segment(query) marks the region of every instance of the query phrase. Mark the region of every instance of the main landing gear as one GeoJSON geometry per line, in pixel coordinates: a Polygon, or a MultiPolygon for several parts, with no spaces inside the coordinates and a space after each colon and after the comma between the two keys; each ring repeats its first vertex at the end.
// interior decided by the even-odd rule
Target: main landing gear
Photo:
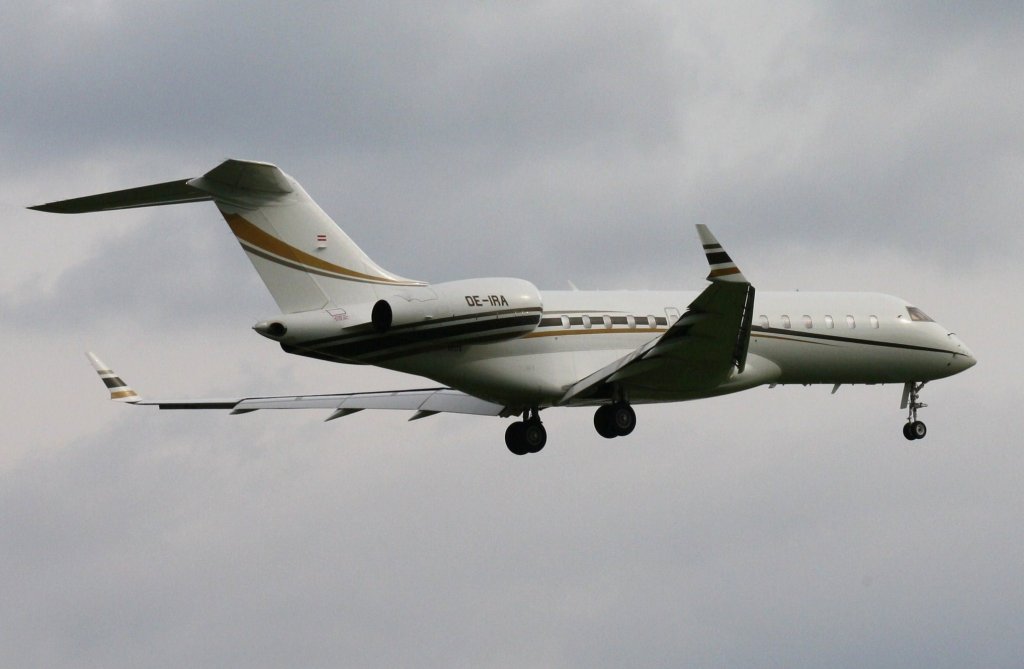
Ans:
{"type": "Polygon", "coordinates": [[[924,438],[927,433],[927,428],[925,424],[917,418],[917,410],[926,407],[927,405],[918,401],[918,394],[925,384],[924,382],[921,383],[907,382],[904,388],[903,399],[901,408],[908,408],[908,415],[907,422],[903,428],[903,434],[906,439],[911,441],[924,438]]]}
{"type": "Polygon", "coordinates": [[[624,401],[600,406],[594,414],[594,427],[602,437],[611,438],[630,434],[636,426],[636,415],[630,404],[624,401]]]}
{"type": "Polygon", "coordinates": [[[509,425],[505,433],[505,441],[508,448],[513,454],[520,455],[539,452],[545,446],[547,438],[546,430],[540,420],[538,409],[534,408],[523,413],[523,420],[515,422],[509,425]]]}

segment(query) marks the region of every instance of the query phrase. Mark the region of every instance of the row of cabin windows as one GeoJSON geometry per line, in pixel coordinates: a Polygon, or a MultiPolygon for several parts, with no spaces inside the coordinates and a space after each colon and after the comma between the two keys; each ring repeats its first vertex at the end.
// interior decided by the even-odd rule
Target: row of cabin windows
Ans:
{"type": "MultiPolygon", "coordinates": [[[[778,318],[782,328],[788,329],[792,328],[792,321],[789,315],[782,315],[778,318]]],[[[814,319],[809,315],[806,314],[802,316],[802,323],[804,328],[811,329],[814,327],[814,319]]],[[[835,319],[830,315],[825,315],[823,319],[825,329],[831,329],[835,328],[835,319]]],[[[847,328],[854,329],[858,326],[854,315],[846,315],[845,320],[847,328]]],[[[875,329],[879,329],[879,319],[874,315],[869,315],[868,321],[871,328],[875,329]]],[[[759,315],[759,321],[760,325],[766,328],[770,327],[770,319],[765,315],[759,315]]]]}
{"type": "Polygon", "coordinates": [[[590,329],[594,327],[611,328],[615,325],[625,325],[632,329],[639,328],[655,328],[659,325],[663,326],[667,324],[666,318],[651,315],[643,316],[612,316],[608,315],[596,316],[587,315],[571,317],[563,314],[559,320],[549,319],[543,319],[540,325],[554,325],[560,323],[563,329],[569,329],[575,326],[590,329]]]}

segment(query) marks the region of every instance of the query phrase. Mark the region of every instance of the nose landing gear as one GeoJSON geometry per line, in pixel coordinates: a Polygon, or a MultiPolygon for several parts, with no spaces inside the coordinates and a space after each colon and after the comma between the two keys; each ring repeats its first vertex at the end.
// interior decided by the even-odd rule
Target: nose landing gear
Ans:
{"type": "Polygon", "coordinates": [[[906,439],[911,441],[924,438],[927,433],[927,428],[925,424],[917,418],[917,410],[928,405],[918,401],[918,394],[926,383],[907,382],[904,387],[902,403],[901,408],[908,409],[908,415],[907,422],[903,428],[903,434],[906,439]]]}

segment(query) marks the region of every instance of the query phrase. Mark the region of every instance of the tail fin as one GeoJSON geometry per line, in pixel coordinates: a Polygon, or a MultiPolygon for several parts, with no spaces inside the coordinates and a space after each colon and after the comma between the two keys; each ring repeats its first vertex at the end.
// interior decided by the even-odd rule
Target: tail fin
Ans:
{"type": "Polygon", "coordinates": [[[169,182],[40,205],[31,209],[57,213],[80,213],[213,200],[283,313],[292,313],[328,307],[375,301],[381,288],[426,286],[423,282],[409,280],[387,272],[371,260],[308,195],[296,181],[272,164],[237,160],[228,160],[199,178],[169,182]]]}

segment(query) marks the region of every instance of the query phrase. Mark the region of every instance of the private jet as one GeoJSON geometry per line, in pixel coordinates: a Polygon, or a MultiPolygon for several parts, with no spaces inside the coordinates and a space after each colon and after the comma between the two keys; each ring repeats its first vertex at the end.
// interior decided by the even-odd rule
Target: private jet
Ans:
{"type": "Polygon", "coordinates": [[[30,209],[66,214],[213,201],[281,310],[252,327],[289,353],[336,363],[374,365],[428,378],[439,387],[378,392],[213,399],[145,400],[94,354],[87,354],[114,401],[177,410],[226,410],[233,414],[272,409],[321,409],[329,421],[368,409],[407,410],[415,420],[445,412],[515,418],[505,429],[505,446],[516,455],[539,452],[548,442],[540,411],[556,407],[593,407],[596,433],[607,439],[628,436],[638,424],[634,406],[708,398],[767,385],[828,384],[834,393],[842,384],[902,384],[903,434],[909,441],[924,438],[928,430],[918,416],[924,384],[962,372],[977,362],[965,344],[952,332],[903,299],[884,294],[845,292],[757,292],[706,225],[695,226],[710,269],[702,292],[544,290],[519,278],[477,278],[433,284],[396,275],[373,262],[292,178],[273,164],[231,159],[197,177],[48,203],[30,209]]]}

